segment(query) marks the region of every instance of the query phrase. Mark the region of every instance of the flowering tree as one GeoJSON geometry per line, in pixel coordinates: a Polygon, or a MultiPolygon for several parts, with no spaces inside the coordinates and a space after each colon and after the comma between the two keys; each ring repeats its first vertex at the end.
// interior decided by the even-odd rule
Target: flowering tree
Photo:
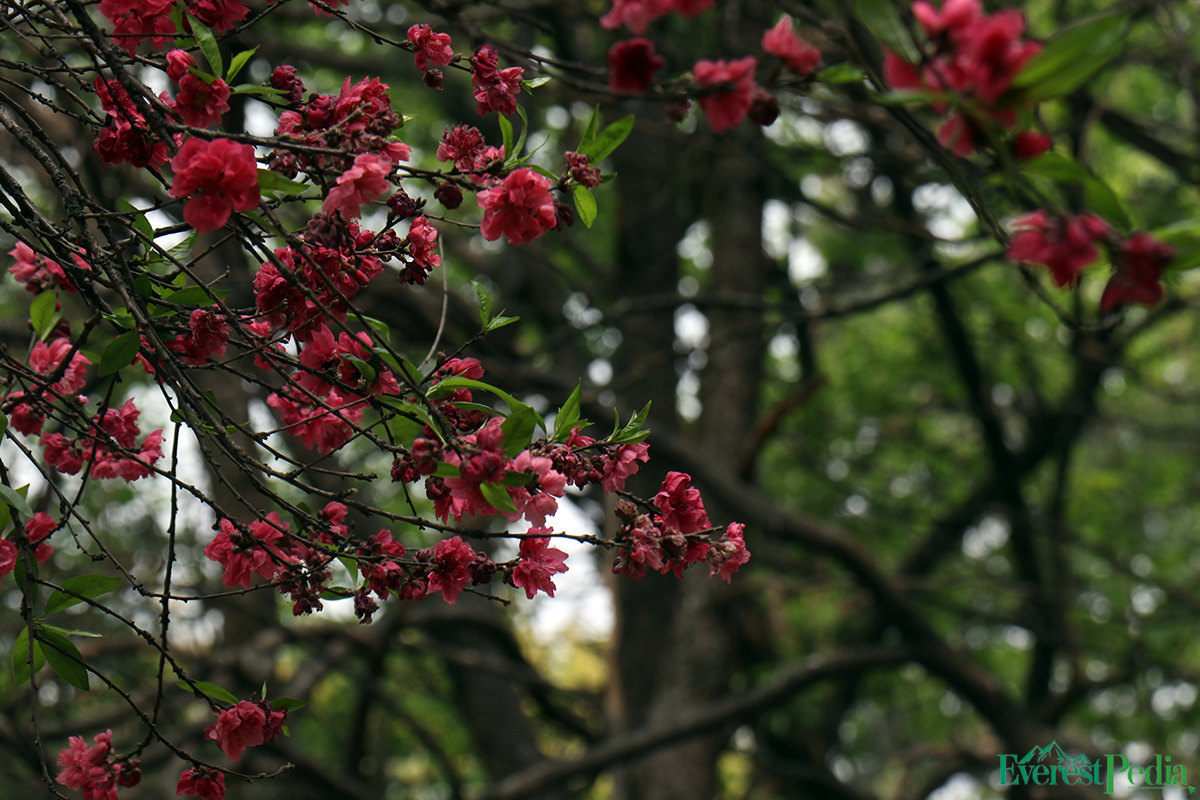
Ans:
{"type": "MultiPolygon", "coordinates": [[[[782,15],[770,4],[618,0],[598,19],[611,38],[597,41],[584,8],[511,9],[513,20],[467,4],[385,15],[379,4],[105,1],[13,6],[12,93],[0,98],[12,147],[0,176],[13,278],[27,289],[27,340],[5,352],[2,575],[12,593],[11,666],[34,745],[26,760],[51,794],[78,789],[86,799],[132,796],[152,763],[156,786],[207,799],[287,783],[294,762],[318,792],[367,795],[394,776],[365,762],[371,704],[384,695],[396,628],[471,605],[486,619],[512,598],[554,595],[569,564],[565,541],[595,545],[616,577],[618,617],[641,637],[615,643],[611,735],[601,741],[586,716],[543,697],[544,714],[594,745],[583,757],[544,760],[505,673],[511,655],[487,633],[432,634],[442,653],[470,645],[492,666],[452,674],[493,797],[537,796],[635,758],[613,789],[624,797],[711,797],[732,726],[813,683],[837,680],[842,721],[865,669],[916,661],[970,705],[1004,752],[1025,752],[1057,723],[1036,708],[1054,698],[1054,665],[1071,653],[1066,600],[1045,597],[1063,563],[1037,551],[1043,529],[1022,484],[1051,456],[1072,451],[1113,354],[1080,358],[1075,389],[1028,420],[1047,424],[1018,443],[1002,417],[948,283],[988,263],[1020,277],[1021,302],[1061,324],[1079,348],[1141,333],[1165,312],[1163,278],[1196,266],[1195,226],[1148,230],[1164,213],[1132,213],[1084,156],[1079,131],[1055,117],[1117,63],[1142,9],[1104,13],[1034,39],[1020,10],[987,11],[975,0],[899,6],[866,0],[845,20],[797,4],[782,15]],[[763,469],[786,417],[822,387],[812,331],[818,320],[868,312],[928,290],[987,463],[985,482],[896,570],[845,529],[794,514],[757,494],[750,477],[786,496],[763,469]],[[791,154],[809,149],[796,123],[828,114],[899,138],[892,165],[852,163],[859,150],[832,134],[826,154],[847,161],[843,183],[898,215],[869,220],[858,206],[792,179],[782,192],[844,227],[890,230],[921,264],[906,283],[836,306],[763,266],[764,134],[791,154]],[[756,528],[774,557],[798,545],[840,564],[861,588],[878,617],[870,631],[831,638],[863,645],[803,664],[713,706],[736,674],[739,630],[720,610],[739,607],[732,581],[756,528]],[[233,668],[179,623],[217,609],[229,652],[253,654],[263,627],[301,637],[324,628],[276,626],[273,597],[285,596],[289,617],[318,617],[332,601],[387,632],[371,639],[344,780],[284,742],[319,694],[319,658],[289,671],[233,668]],[[1005,518],[1028,605],[1016,611],[1038,638],[1022,704],[907,589],[991,511],[1005,518]],[[619,353],[578,291],[565,303],[572,327],[593,333],[589,363],[559,350],[535,285],[510,289],[480,254],[590,265],[589,240],[613,241],[619,353]],[[678,155],[669,137],[718,151],[701,183],[723,192],[708,208],[712,245],[676,213],[678,155]],[[373,42],[402,82],[279,42],[315,25],[373,42]],[[946,235],[900,186],[933,169],[968,209],[979,235],[946,235]],[[762,416],[766,324],[781,313],[799,353],[795,385],[762,416]],[[112,696],[91,728],[45,730],[49,686],[112,696]],[[701,281],[678,271],[677,251],[708,276],[707,344],[687,345],[676,311],[701,281]],[[610,497],[603,531],[564,530],[554,516],[570,490],[610,497]],[[111,504],[144,498],[157,485],[168,510],[133,542],[111,504]],[[690,348],[683,376],[709,370],[702,392],[687,392],[650,342],[690,348]],[[676,407],[701,425],[691,446],[663,413],[650,462],[650,408],[676,407]],[[693,51],[672,35],[729,24],[729,35],[693,51]],[[566,121],[541,127],[529,111],[549,95],[566,121]],[[85,644],[99,634],[131,646],[117,658],[85,644]],[[555,365],[553,374],[530,371],[530,338],[555,365]],[[474,278],[475,319],[452,290],[474,278]],[[150,402],[164,409],[161,429],[140,423],[150,402]],[[617,407],[610,434],[586,422],[617,407]],[[678,580],[699,564],[718,582],[678,580]],[[661,610],[638,623],[636,607],[661,610]]],[[[437,736],[397,705],[452,792],[461,795],[463,777],[437,736]]],[[[820,761],[811,792],[852,782],[820,761]]],[[[858,492],[845,499],[843,516],[862,516],[858,492]]],[[[329,738],[318,723],[292,739],[329,738]]],[[[1139,131],[1128,142],[1161,158],[1139,131]]],[[[357,640],[334,623],[338,647],[357,640]]]]}

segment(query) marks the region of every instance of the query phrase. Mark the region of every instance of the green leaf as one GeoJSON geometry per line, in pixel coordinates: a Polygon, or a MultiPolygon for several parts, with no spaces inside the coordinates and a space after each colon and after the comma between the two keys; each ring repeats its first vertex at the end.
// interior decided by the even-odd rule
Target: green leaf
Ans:
{"type": "Polygon", "coordinates": [[[60,634],[44,627],[38,630],[37,636],[48,646],[43,648],[46,660],[54,671],[68,684],[83,691],[89,691],[89,676],[79,651],[74,644],[60,634]]]}
{"type": "Polygon", "coordinates": [[[48,600],[43,614],[49,615],[73,606],[84,601],[80,597],[76,597],[65,592],[70,592],[90,599],[113,591],[120,586],[121,581],[118,577],[93,574],[69,578],[62,583],[62,590],[55,590],[48,600]]]}
{"type": "Polygon", "coordinates": [[[468,388],[477,389],[489,392],[503,399],[510,407],[510,414],[520,408],[530,408],[526,404],[518,400],[511,395],[497,388],[478,380],[455,376],[441,381],[431,388],[427,396],[431,399],[448,395],[456,388],[468,388]]]}
{"type": "Polygon", "coordinates": [[[191,685],[181,680],[176,683],[182,689],[189,692],[197,691],[210,698],[231,705],[235,705],[239,702],[238,698],[228,691],[221,687],[211,683],[200,681],[194,682],[195,690],[191,685]]]}
{"type": "Polygon", "coordinates": [[[518,321],[521,318],[514,316],[508,316],[498,315],[491,320],[484,328],[484,332],[490,332],[518,321]]]}
{"type": "Polygon", "coordinates": [[[461,471],[460,467],[446,462],[439,462],[437,465],[433,474],[437,477],[457,477],[461,476],[461,471]]]}
{"type": "Polygon", "coordinates": [[[47,290],[38,294],[32,302],[30,310],[30,320],[36,334],[40,340],[45,341],[62,317],[62,312],[57,308],[58,304],[57,293],[51,290],[47,290]]]}
{"type": "Polygon", "coordinates": [[[284,90],[253,84],[243,84],[231,88],[231,95],[249,94],[270,95],[283,95],[288,93],[284,90]]]}
{"type": "MultiPolygon", "coordinates": [[[[30,571],[35,577],[39,577],[39,566],[35,559],[31,559],[29,551],[21,551],[18,556],[18,560],[13,575],[18,587],[22,592],[26,592],[26,572],[30,571]]],[[[36,584],[32,589],[33,596],[36,596],[37,592],[36,584]]],[[[5,509],[8,508],[6,504],[5,509]]]]}
{"type": "Polygon", "coordinates": [[[6,485],[0,484],[0,494],[12,507],[16,509],[21,516],[28,518],[32,518],[34,513],[21,493],[6,485]]]}
{"type": "Polygon", "coordinates": [[[814,76],[816,80],[827,83],[839,84],[860,83],[865,79],[865,72],[859,67],[848,62],[844,62],[826,68],[820,71],[814,76]]]}
{"type": "Polygon", "coordinates": [[[366,324],[372,328],[375,332],[379,341],[385,342],[390,341],[390,328],[385,322],[364,315],[362,319],[366,324]]]}
{"type": "Polygon", "coordinates": [[[547,76],[540,77],[528,80],[522,80],[521,84],[524,90],[532,96],[538,96],[534,90],[549,82],[550,78],[547,76]]]}
{"type": "Polygon", "coordinates": [[[71,629],[43,623],[40,626],[42,629],[52,631],[64,636],[72,635],[77,636],[81,636],[89,638],[103,638],[102,634],[94,632],[75,629],[71,629]]]}
{"type": "Polygon", "coordinates": [[[529,168],[541,175],[547,178],[553,182],[557,182],[559,180],[559,176],[544,167],[532,163],[529,168]]]}
{"type": "Polygon", "coordinates": [[[486,483],[479,484],[479,490],[487,502],[499,511],[507,513],[515,513],[517,509],[512,499],[504,488],[500,484],[486,483]]]}
{"type": "MultiPolygon", "coordinates": [[[[19,686],[30,680],[31,675],[30,666],[30,648],[28,635],[29,627],[23,627],[20,632],[14,644],[13,657],[13,671],[16,685],[19,686]]],[[[35,673],[41,669],[45,662],[45,657],[40,644],[34,639],[32,653],[33,668],[31,672],[35,673]]]]}
{"type": "Polygon", "coordinates": [[[309,704],[305,701],[288,697],[275,699],[270,701],[271,706],[276,709],[282,709],[290,712],[304,708],[309,704]]]}
{"type": "MultiPolygon", "coordinates": [[[[511,157],[516,159],[524,150],[529,128],[529,126],[526,114],[523,108],[518,105],[517,112],[521,119],[523,124],[520,135],[514,147],[511,157]]],[[[506,149],[506,159],[509,153],[506,149]]]]}
{"type": "Polygon", "coordinates": [[[1027,173],[1042,176],[1057,182],[1068,183],[1077,183],[1081,185],[1087,206],[1122,229],[1127,230],[1131,227],[1131,220],[1116,194],[1109,185],[1097,177],[1081,164],[1067,156],[1060,153],[1047,153],[1022,165],[1021,169],[1027,173]]]}
{"type": "Polygon", "coordinates": [[[511,457],[528,448],[532,441],[533,435],[538,425],[542,421],[540,415],[530,407],[526,405],[522,405],[511,412],[501,426],[505,441],[505,454],[511,457]]]}
{"type": "Polygon", "coordinates": [[[225,78],[226,82],[232,81],[242,68],[256,52],[259,47],[255,47],[250,50],[239,52],[231,61],[229,71],[225,78]]]}
{"type": "Polygon", "coordinates": [[[434,418],[427,407],[418,402],[407,402],[395,397],[387,395],[383,395],[376,398],[377,402],[390,407],[408,416],[415,416],[423,423],[435,431],[441,431],[441,427],[434,418]]]}
{"type": "Polygon", "coordinates": [[[346,599],[353,596],[353,590],[345,587],[335,586],[329,586],[323,588],[319,595],[321,599],[330,601],[337,600],[346,599]]]}
{"type": "Polygon", "coordinates": [[[0,437],[2,437],[6,432],[8,428],[8,419],[7,415],[0,411],[0,437]]]}
{"type": "Polygon", "coordinates": [[[1175,223],[1152,231],[1154,236],[1172,247],[1175,251],[1175,255],[1168,268],[1174,270],[1190,269],[1200,265],[1200,219],[1193,219],[1175,223]]]}
{"type": "Polygon", "coordinates": [[[1061,153],[1047,153],[1021,165],[1022,171],[1046,177],[1056,181],[1066,181],[1081,182],[1087,178],[1089,174],[1085,167],[1073,159],[1061,153]]]}
{"type": "Polygon", "coordinates": [[[312,187],[308,184],[293,180],[270,170],[260,168],[257,172],[259,188],[261,192],[278,196],[291,195],[301,195],[312,187]]]}
{"type": "Polygon", "coordinates": [[[595,138],[598,130],[599,118],[599,104],[594,109],[581,139],[578,152],[583,152],[583,148],[591,144],[595,138]]]}
{"type": "Polygon", "coordinates": [[[634,115],[629,115],[610,124],[591,141],[586,146],[582,146],[578,152],[584,155],[588,155],[594,164],[599,162],[610,154],[629,136],[634,126],[634,115]]]}
{"type": "Polygon", "coordinates": [[[192,286],[171,292],[163,297],[163,301],[186,306],[209,306],[213,304],[212,292],[207,288],[199,286],[192,286]]]}
{"type": "Polygon", "coordinates": [[[1120,52],[1128,34],[1130,20],[1127,14],[1102,16],[1081,22],[1064,29],[1048,41],[1044,49],[1027,64],[1013,80],[1012,88],[1022,90],[1026,98],[1034,101],[1069,93],[1087,80],[1120,52]]]}
{"type": "Polygon", "coordinates": [[[1090,176],[1083,183],[1084,200],[1087,206],[1116,225],[1120,229],[1127,231],[1132,228],[1132,222],[1114,190],[1105,182],[1094,176],[1090,176]]]}
{"type": "Polygon", "coordinates": [[[132,227],[144,237],[147,243],[155,238],[153,228],[147,217],[142,211],[124,199],[118,199],[118,206],[122,211],[133,215],[131,223],[132,227]]]}
{"type": "Polygon", "coordinates": [[[215,75],[223,77],[224,71],[223,63],[218,44],[210,29],[193,16],[188,20],[194,37],[215,75]]]}
{"type": "Polygon", "coordinates": [[[491,319],[492,299],[483,284],[478,281],[471,281],[474,287],[478,298],[480,302],[480,311],[481,325],[486,326],[491,319]]]}
{"type": "Polygon", "coordinates": [[[879,41],[909,63],[914,64],[920,61],[921,55],[915,44],[909,31],[900,18],[894,0],[854,0],[857,16],[879,41]]]}
{"type": "Polygon", "coordinates": [[[614,431],[606,441],[616,444],[629,444],[642,441],[649,436],[650,431],[642,429],[650,411],[651,403],[648,402],[645,407],[631,418],[625,426],[619,426],[619,416],[617,423],[614,427],[614,431]]]}
{"type": "Polygon", "coordinates": [[[509,159],[515,159],[513,151],[513,130],[512,123],[504,115],[500,114],[498,120],[502,135],[506,164],[509,159]]]}
{"type": "Polygon", "coordinates": [[[134,360],[140,347],[140,335],[135,329],[122,334],[116,338],[106,346],[100,360],[98,375],[102,377],[112,374],[130,365],[134,360]]]}
{"type": "Polygon", "coordinates": [[[554,428],[551,439],[555,442],[565,442],[570,436],[572,429],[578,426],[581,410],[581,384],[579,384],[566,401],[555,416],[554,428]]]}
{"type": "Polygon", "coordinates": [[[589,188],[581,185],[576,185],[572,187],[572,193],[577,211],[580,219],[589,229],[595,220],[597,213],[597,203],[594,196],[589,188]]]}

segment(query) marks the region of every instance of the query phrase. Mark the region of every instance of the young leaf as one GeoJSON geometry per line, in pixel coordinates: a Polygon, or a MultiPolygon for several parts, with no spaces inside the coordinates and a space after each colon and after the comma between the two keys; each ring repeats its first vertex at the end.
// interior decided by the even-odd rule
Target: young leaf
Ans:
{"type": "Polygon", "coordinates": [[[598,130],[599,118],[599,106],[597,105],[594,109],[581,139],[578,152],[583,152],[583,148],[591,144],[595,138],[598,130]]]}
{"type": "Polygon", "coordinates": [[[594,196],[589,188],[581,185],[576,185],[572,187],[572,193],[580,220],[590,229],[597,215],[597,204],[594,196]]]}
{"type": "Polygon", "coordinates": [[[253,84],[242,84],[231,88],[230,95],[250,94],[283,95],[288,93],[284,90],[253,84]]]}
{"type": "MultiPolygon", "coordinates": [[[[13,656],[13,670],[15,681],[15,685],[19,686],[30,679],[31,675],[30,666],[30,648],[27,627],[23,627],[18,635],[14,645],[13,656]]],[[[39,671],[45,662],[45,657],[39,642],[34,639],[32,649],[33,673],[39,671]]]]}
{"type": "Polygon", "coordinates": [[[20,515],[27,518],[32,518],[34,513],[21,493],[6,485],[0,484],[0,494],[7,503],[17,510],[20,515]]]}
{"type": "Polygon", "coordinates": [[[7,415],[0,411],[0,437],[2,437],[8,428],[8,419],[7,415]]]}
{"type": "Polygon", "coordinates": [[[374,318],[363,316],[363,321],[374,330],[380,340],[385,342],[390,341],[390,329],[386,323],[374,318]]]}
{"type": "Polygon", "coordinates": [[[511,457],[516,455],[529,447],[537,426],[541,421],[541,417],[529,406],[522,404],[520,407],[513,409],[501,426],[505,441],[505,454],[511,457]]]}
{"type": "Polygon", "coordinates": [[[309,704],[305,701],[288,697],[274,699],[270,701],[271,706],[276,709],[282,709],[290,712],[304,708],[309,704]]]}
{"type": "Polygon", "coordinates": [[[518,321],[521,318],[513,316],[513,317],[498,315],[491,320],[484,328],[484,332],[490,332],[497,329],[518,321]]]}
{"type": "Polygon", "coordinates": [[[1066,28],[1051,39],[1043,50],[1028,63],[1014,79],[1012,85],[1013,89],[1023,89],[1026,97],[1034,101],[1069,93],[1083,83],[1119,53],[1126,39],[1130,22],[1127,14],[1101,16],[1066,28]]]}
{"type": "Polygon", "coordinates": [[[491,298],[485,287],[478,281],[472,281],[475,290],[480,303],[480,311],[481,325],[486,326],[491,319],[491,313],[492,303],[491,298]]]}
{"type": "Polygon", "coordinates": [[[257,172],[259,188],[261,192],[271,194],[275,196],[294,195],[301,195],[312,187],[308,184],[293,180],[273,171],[259,168],[257,172]]]}
{"type": "Polygon", "coordinates": [[[579,153],[589,156],[593,164],[596,164],[613,152],[628,136],[634,127],[634,115],[629,115],[612,123],[601,132],[587,145],[580,148],[579,153]]]}
{"type": "Polygon", "coordinates": [[[364,379],[365,383],[370,384],[374,383],[378,375],[377,370],[368,362],[356,357],[348,356],[342,356],[342,359],[353,365],[355,368],[364,379]]]}
{"type": "Polygon", "coordinates": [[[504,115],[500,114],[498,120],[502,134],[504,152],[506,163],[511,159],[515,160],[515,156],[513,152],[513,130],[512,123],[504,115]]]}
{"type": "MultiPolygon", "coordinates": [[[[522,121],[523,125],[522,130],[510,157],[516,159],[523,152],[529,129],[528,121],[526,114],[521,106],[517,106],[517,111],[522,121]]],[[[506,149],[506,158],[510,156],[506,149]]]]}
{"type": "Polygon", "coordinates": [[[865,77],[864,71],[859,67],[848,62],[844,62],[826,68],[818,72],[814,77],[820,82],[838,84],[860,83],[865,77]]]}
{"type": "MultiPolygon", "coordinates": [[[[120,586],[121,581],[118,577],[92,574],[74,577],[66,580],[62,583],[62,589],[87,598],[94,598],[115,590],[120,586]]],[[[81,598],[57,589],[49,598],[43,614],[49,615],[83,602],[81,598]]]]}
{"type": "Polygon", "coordinates": [[[89,676],[81,655],[75,645],[59,633],[43,628],[36,634],[46,645],[43,649],[46,660],[54,671],[68,684],[84,691],[89,691],[89,676]]]}
{"type": "Polygon", "coordinates": [[[233,79],[242,68],[256,52],[259,47],[255,47],[250,50],[239,52],[231,61],[229,71],[225,78],[227,83],[233,79]]]}
{"type": "Polygon", "coordinates": [[[58,310],[58,300],[57,293],[53,291],[43,291],[33,300],[30,310],[30,320],[36,334],[40,340],[45,341],[53,330],[62,316],[62,312],[58,310]]]}
{"type": "Polygon", "coordinates": [[[893,0],[855,0],[854,4],[857,11],[857,16],[880,42],[896,53],[907,62],[914,64],[921,60],[921,56],[908,30],[901,20],[893,0]]]}
{"type": "Polygon", "coordinates": [[[140,346],[140,336],[137,330],[131,330],[120,335],[106,346],[100,360],[98,375],[102,377],[115,373],[129,365],[134,361],[140,346]]]}
{"type": "Polygon", "coordinates": [[[560,409],[555,418],[552,442],[565,442],[569,437],[572,430],[576,427],[580,417],[581,401],[581,384],[579,384],[560,409]]]}
{"type": "Polygon", "coordinates": [[[211,30],[196,18],[193,16],[188,19],[194,37],[215,75],[220,76],[224,74],[223,63],[218,44],[211,30]]]}
{"type": "MultiPolygon", "coordinates": [[[[195,689],[210,698],[231,705],[235,705],[239,702],[238,698],[228,691],[217,685],[210,683],[197,680],[194,684],[195,689]]],[[[178,687],[189,692],[193,691],[193,687],[181,680],[177,682],[178,687]]]]}
{"type": "Polygon", "coordinates": [[[481,493],[487,502],[502,513],[514,513],[518,510],[506,490],[501,485],[490,483],[483,483],[478,486],[481,493]]]}

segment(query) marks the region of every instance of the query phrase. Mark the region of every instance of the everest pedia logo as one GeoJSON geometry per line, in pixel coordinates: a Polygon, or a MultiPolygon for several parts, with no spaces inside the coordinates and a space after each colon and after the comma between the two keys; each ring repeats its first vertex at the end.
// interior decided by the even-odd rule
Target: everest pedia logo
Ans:
{"type": "Polygon", "coordinates": [[[1064,784],[1068,785],[1103,786],[1106,794],[1114,794],[1114,786],[1128,786],[1161,789],[1168,786],[1187,787],[1190,794],[1197,790],[1188,786],[1186,768],[1183,764],[1172,764],[1171,756],[1155,755],[1153,762],[1144,766],[1132,763],[1122,754],[1108,754],[1093,762],[1084,753],[1073,758],[1053,741],[1045,747],[1036,746],[1023,756],[1012,754],[1000,754],[1000,786],[1023,785],[1051,786],[1064,784]],[[1117,781],[1123,774],[1125,781],[1117,781]]]}

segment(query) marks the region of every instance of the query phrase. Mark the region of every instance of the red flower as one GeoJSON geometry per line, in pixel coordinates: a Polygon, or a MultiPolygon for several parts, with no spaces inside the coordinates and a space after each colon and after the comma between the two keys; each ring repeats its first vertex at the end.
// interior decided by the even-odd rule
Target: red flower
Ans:
{"type": "Polygon", "coordinates": [[[478,129],[472,126],[461,125],[445,129],[442,140],[436,153],[438,161],[453,161],[456,169],[462,172],[472,172],[476,167],[478,157],[482,152],[486,145],[483,135],[478,129]]]}
{"type": "Polygon", "coordinates": [[[640,34],[645,31],[651,21],[660,17],[672,10],[673,0],[613,0],[613,6],[600,20],[601,26],[606,29],[616,29],[623,24],[636,34],[640,34]]]}
{"type": "Polygon", "coordinates": [[[477,193],[477,204],[485,210],[480,230],[486,240],[494,241],[504,234],[512,244],[523,244],[538,238],[553,227],[555,222],[555,208],[548,179],[528,168],[522,168],[512,172],[496,187],[477,193]]]}
{"type": "Polygon", "coordinates": [[[430,27],[424,24],[411,26],[407,32],[407,40],[414,46],[415,66],[422,71],[427,71],[430,64],[437,66],[445,66],[450,64],[454,55],[450,35],[443,33],[434,33],[430,27]]]}
{"type": "Polygon", "coordinates": [[[239,0],[187,0],[188,12],[197,18],[207,26],[222,33],[232,29],[236,23],[245,18],[249,12],[248,7],[239,0]]]}
{"type": "Polygon", "coordinates": [[[110,730],[93,737],[94,746],[88,747],[81,737],[70,737],[68,748],[60,751],[57,758],[60,770],[56,777],[56,782],[69,788],[82,790],[84,800],[117,800],[116,783],[119,772],[109,760],[112,732],[110,730]]]}
{"type": "Polygon", "coordinates": [[[731,582],[731,576],[737,571],[740,566],[749,560],[750,554],[746,548],[743,539],[744,524],[736,523],[731,523],[720,540],[713,544],[707,555],[707,562],[710,567],[710,577],[719,573],[727,583],[731,582]]]}
{"type": "Polygon", "coordinates": [[[1020,161],[1028,161],[1040,156],[1051,148],[1054,140],[1049,136],[1032,131],[1023,131],[1015,136],[1011,144],[1013,157],[1020,161]]]}
{"type": "Polygon", "coordinates": [[[821,54],[819,49],[801,40],[794,31],[791,18],[785,14],[774,27],[765,32],[762,38],[761,45],[764,50],[782,60],[790,70],[800,75],[809,75],[820,62],[821,54]]]}
{"type": "MultiPolygon", "coordinates": [[[[524,589],[528,599],[532,599],[539,590],[553,598],[556,588],[551,576],[560,573],[564,573],[569,570],[565,564],[568,554],[550,546],[550,538],[541,536],[528,536],[522,540],[519,551],[520,561],[513,567],[512,576],[513,586],[524,589]]],[[[541,528],[532,528],[530,533],[548,532],[541,528]]]]}
{"type": "Polygon", "coordinates": [[[496,111],[506,116],[516,112],[516,95],[520,92],[523,69],[519,67],[512,67],[501,70],[498,69],[499,54],[489,45],[483,45],[471,59],[472,67],[472,85],[476,88],[473,97],[478,101],[477,110],[482,117],[491,111],[496,111]]]}
{"type": "Polygon", "coordinates": [[[280,735],[286,715],[286,709],[274,710],[268,701],[241,701],[236,705],[221,712],[217,722],[205,728],[205,738],[216,741],[227,757],[237,762],[246,748],[272,742],[280,735]]]}
{"type": "Polygon", "coordinates": [[[654,498],[654,505],[659,509],[663,524],[667,528],[684,534],[697,532],[711,527],[699,491],[690,486],[691,476],[677,472],[669,472],[660,491],[654,498]]]}
{"type": "Polygon", "coordinates": [[[198,767],[186,770],[181,774],[177,787],[177,795],[186,795],[198,797],[202,800],[224,800],[226,790],[224,774],[218,770],[210,770],[198,767]]]}
{"type": "Polygon", "coordinates": [[[407,238],[412,267],[403,273],[402,278],[409,278],[408,282],[423,284],[427,274],[437,267],[441,265],[441,257],[437,253],[437,231],[423,214],[412,221],[407,238]]]}
{"type": "Polygon", "coordinates": [[[40,563],[45,562],[53,553],[53,548],[45,541],[58,527],[57,522],[48,514],[44,512],[37,512],[33,517],[25,523],[25,535],[29,543],[36,546],[34,552],[35,560],[40,563]]]}
{"type": "Polygon", "coordinates": [[[14,543],[6,539],[0,540],[0,579],[14,571],[17,562],[18,548],[14,543]]]}
{"type": "Polygon", "coordinates": [[[645,38],[638,37],[615,43],[608,52],[607,59],[610,70],[609,77],[609,87],[616,91],[647,92],[654,84],[654,73],[665,65],[665,60],[656,54],[653,43],[645,38]]]}
{"type": "Polygon", "coordinates": [[[176,177],[169,194],[177,198],[190,197],[184,208],[183,214],[186,221],[199,232],[215,231],[225,224],[233,210],[247,211],[257,206],[260,196],[257,180],[257,168],[253,148],[224,138],[207,141],[193,137],[186,141],[170,163],[176,177]]]}
{"type": "Polygon", "coordinates": [[[691,17],[696,16],[714,6],[714,0],[673,0],[671,7],[674,11],[685,17],[691,17]]]}
{"type": "Polygon", "coordinates": [[[1104,313],[1110,313],[1117,305],[1130,304],[1154,305],[1162,299],[1163,289],[1160,279],[1162,271],[1174,256],[1174,249],[1144,232],[1135,232],[1120,247],[1118,253],[1118,269],[1106,286],[1101,299],[1101,308],[1104,313]]]}
{"type": "Polygon", "coordinates": [[[1099,257],[1095,242],[1107,239],[1111,234],[1111,228],[1102,220],[1088,213],[1063,219],[1050,217],[1045,211],[1039,210],[1015,220],[1014,225],[1018,230],[1011,239],[1005,256],[1014,261],[1045,266],[1050,270],[1055,284],[1061,288],[1075,283],[1083,269],[1099,257]]]}
{"type": "Polygon", "coordinates": [[[168,348],[180,353],[183,360],[190,365],[199,365],[207,362],[214,356],[220,356],[225,353],[231,328],[219,311],[215,312],[208,309],[194,309],[189,318],[190,332],[186,335],[178,334],[173,341],[167,344],[168,348]]]}
{"type": "MultiPolygon", "coordinates": [[[[38,374],[48,376],[55,373],[72,348],[72,344],[68,339],[60,337],[49,344],[40,341],[35,344],[29,355],[30,366],[38,374]]],[[[76,350],[60,380],[51,386],[52,391],[64,396],[76,394],[85,384],[87,368],[92,362],[76,350]]]]}
{"type": "Polygon", "coordinates": [[[353,166],[338,177],[336,186],[330,191],[322,206],[322,211],[328,214],[338,213],[347,221],[361,216],[361,207],[364,203],[373,201],[383,194],[390,186],[387,177],[393,166],[391,161],[371,153],[363,153],[356,156],[353,166]]]}
{"type": "Polygon", "coordinates": [[[703,87],[715,87],[729,84],[733,86],[700,97],[699,102],[707,117],[714,132],[720,133],[739,124],[749,111],[753,102],[755,89],[754,74],[758,60],[751,55],[741,59],[730,61],[701,59],[692,70],[697,83],[703,87]]]}
{"type": "Polygon", "coordinates": [[[461,540],[459,536],[437,542],[433,549],[434,565],[429,577],[428,592],[441,591],[444,601],[450,604],[455,604],[459,595],[471,582],[470,566],[476,555],[472,548],[461,540]]]}
{"type": "Polygon", "coordinates": [[[231,93],[230,88],[223,79],[217,78],[210,85],[198,76],[189,72],[181,76],[178,82],[180,89],[175,99],[174,109],[185,124],[194,127],[205,128],[220,122],[222,117],[230,108],[227,102],[231,93]]]}

